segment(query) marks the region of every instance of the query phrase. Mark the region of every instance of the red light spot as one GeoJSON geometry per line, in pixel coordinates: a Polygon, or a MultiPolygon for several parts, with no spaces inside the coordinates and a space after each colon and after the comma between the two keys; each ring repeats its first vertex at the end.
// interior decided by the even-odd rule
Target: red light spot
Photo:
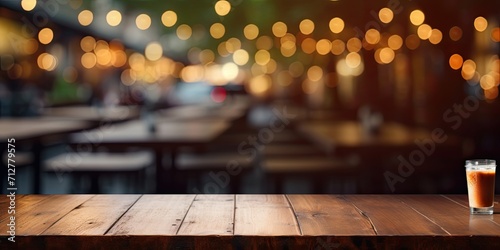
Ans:
{"type": "Polygon", "coordinates": [[[223,102],[226,98],[226,91],[224,88],[220,87],[215,87],[211,92],[211,98],[214,102],[219,103],[223,102]]]}

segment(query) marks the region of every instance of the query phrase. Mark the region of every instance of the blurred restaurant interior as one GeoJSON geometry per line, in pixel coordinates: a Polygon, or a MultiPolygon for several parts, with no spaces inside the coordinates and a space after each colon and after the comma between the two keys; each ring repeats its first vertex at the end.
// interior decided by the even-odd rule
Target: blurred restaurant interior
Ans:
{"type": "Polygon", "coordinates": [[[213,0],[209,1],[157,0],[22,0],[0,2],[0,126],[2,162],[2,194],[15,185],[19,193],[305,193],[386,193],[465,193],[467,189],[464,165],[465,159],[484,158],[500,160],[500,108],[499,104],[500,64],[500,2],[487,0],[445,1],[377,0],[213,0]]]}

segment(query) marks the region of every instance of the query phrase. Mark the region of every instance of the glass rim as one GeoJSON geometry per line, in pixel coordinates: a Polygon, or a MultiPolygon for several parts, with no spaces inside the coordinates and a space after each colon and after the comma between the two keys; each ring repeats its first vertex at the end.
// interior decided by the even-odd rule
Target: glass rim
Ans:
{"type": "Polygon", "coordinates": [[[465,165],[465,167],[496,167],[496,160],[488,159],[472,159],[470,160],[466,160],[465,165]]]}

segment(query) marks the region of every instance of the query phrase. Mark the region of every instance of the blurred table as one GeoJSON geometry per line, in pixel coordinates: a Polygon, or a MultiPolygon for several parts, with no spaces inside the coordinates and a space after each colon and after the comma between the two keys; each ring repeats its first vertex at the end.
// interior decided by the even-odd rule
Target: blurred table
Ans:
{"type": "MultiPolygon", "coordinates": [[[[497,206],[500,196],[496,196],[495,215],[469,215],[467,195],[234,195],[223,195],[26,195],[16,197],[17,206],[16,217],[16,246],[21,249],[65,249],[69,246],[76,249],[299,249],[500,249],[500,211],[497,206]]],[[[0,248],[7,249],[14,243],[5,240],[8,236],[6,225],[9,221],[8,213],[0,213],[0,221],[5,230],[0,230],[0,248]]],[[[9,197],[2,196],[0,200],[0,210],[7,211],[9,197]]]]}
{"type": "Polygon", "coordinates": [[[73,144],[87,144],[95,147],[102,146],[117,148],[124,151],[130,148],[137,147],[149,148],[155,150],[156,166],[156,192],[166,192],[165,187],[164,170],[162,162],[164,149],[170,150],[171,154],[171,167],[175,172],[176,152],[179,147],[186,146],[207,146],[220,135],[229,128],[230,124],[223,119],[214,119],[205,119],[201,122],[197,120],[175,121],[155,121],[155,128],[153,132],[151,129],[151,124],[143,120],[136,120],[98,128],[89,132],[75,134],[70,137],[73,144]]]}
{"type": "MultiPolygon", "coordinates": [[[[92,128],[92,124],[86,121],[50,119],[46,118],[35,117],[31,118],[6,118],[0,119],[0,151],[2,158],[8,146],[8,139],[11,138],[15,139],[15,143],[10,143],[17,147],[17,151],[22,144],[27,144],[31,145],[33,156],[33,165],[34,173],[33,177],[34,189],[34,193],[40,193],[41,185],[41,155],[43,148],[43,140],[50,137],[58,136],[64,136],[70,133],[92,128]]],[[[2,159],[1,164],[3,170],[2,173],[2,182],[6,180],[7,173],[4,161],[2,159]]]]}
{"type": "Polygon", "coordinates": [[[167,109],[159,110],[154,112],[155,118],[161,120],[176,121],[180,121],[199,120],[216,118],[219,119],[223,119],[227,121],[232,122],[244,116],[246,112],[247,106],[242,104],[237,104],[233,105],[189,105],[173,107],[167,109]]]}
{"type": "MultiPolygon", "coordinates": [[[[383,124],[375,131],[369,131],[363,127],[360,122],[352,121],[308,121],[297,124],[297,130],[313,142],[319,145],[328,153],[341,155],[352,154],[360,155],[365,171],[359,174],[365,174],[370,179],[377,183],[368,187],[371,192],[378,190],[377,192],[382,192],[384,166],[388,163],[386,161],[396,157],[402,157],[406,159],[414,152],[418,152],[419,157],[423,156],[423,161],[429,160],[427,158],[449,157],[450,159],[461,160],[462,147],[462,143],[461,139],[454,135],[449,134],[445,131],[439,128],[433,130],[429,130],[421,128],[413,128],[401,124],[388,122],[383,124]]],[[[448,162],[451,166],[454,162],[450,160],[448,162]]]]}
{"type": "Polygon", "coordinates": [[[50,117],[62,119],[70,119],[83,120],[93,122],[98,124],[96,125],[103,125],[99,123],[112,123],[130,120],[139,117],[140,113],[140,109],[136,106],[120,106],[104,107],[82,106],[67,106],[63,107],[59,107],[45,108],[43,111],[43,117],[50,117]]]}

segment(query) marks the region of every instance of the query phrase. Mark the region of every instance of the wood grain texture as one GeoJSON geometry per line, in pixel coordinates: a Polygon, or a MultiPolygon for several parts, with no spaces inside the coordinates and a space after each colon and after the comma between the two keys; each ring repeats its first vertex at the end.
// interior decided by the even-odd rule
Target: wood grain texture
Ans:
{"type": "Polygon", "coordinates": [[[415,195],[413,196],[403,196],[399,197],[403,202],[426,217],[427,218],[437,224],[451,235],[500,235],[500,225],[494,221],[495,216],[498,219],[499,214],[475,216],[469,215],[469,209],[443,196],[425,195],[415,195]]]}
{"type": "Polygon", "coordinates": [[[76,207],[80,205],[92,197],[92,195],[32,195],[25,197],[21,200],[16,212],[17,235],[37,235],[41,233],[76,207]]]}
{"type": "Polygon", "coordinates": [[[295,216],[285,196],[283,195],[236,195],[235,220],[235,235],[266,235],[270,236],[277,235],[300,235],[300,230],[296,221],[295,216]]]}
{"type": "Polygon", "coordinates": [[[235,201],[235,195],[197,195],[184,220],[178,233],[178,235],[233,235],[233,229],[235,201]]]}
{"type": "MultiPolygon", "coordinates": [[[[2,222],[7,221],[8,221],[10,217],[12,214],[7,213],[12,209],[10,209],[11,205],[10,206],[11,201],[10,197],[7,197],[7,195],[2,195],[0,198],[0,225],[1,225],[5,224],[2,222]]],[[[13,204],[17,209],[24,195],[14,195],[15,199],[14,200],[15,204],[13,204]]],[[[5,234],[5,233],[2,226],[1,228],[0,226],[0,235],[5,234]]]]}
{"type": "Polygon", "coordinates": [[[311,195],[288,195],[288,198],[293,208],[303,235],[376,235],[368,219],[359,213],[359,211],[349,202],[339,196],[311,195]]]}
{"type": "Polygon", "coordinates": [[[67,235],[102,235],[111,228],[111,227],[138,199],[141,195],[101,195],[93,197],[81,205],[77,207],[46,230],[41,234],[48,235],[58,235],[62,234],[67,235]]]}
{"type": "Polygon", "coordinates": [[[359,209],[360,213],[370,220],[374,229],[378,235],[447,235],[448,233],[433,222],[407,206],[407,205],[399,200],[399,196],[383,195],[352,195],[350,196],[346,196],[346,200],[350,201],[359,209]]]}
{"type": "Polygon", "coordinates": [[[184,218],[196,195],[144,195],[133,205],[107,233],[107,235],[175,235],[179,229],[184,218]]]}

